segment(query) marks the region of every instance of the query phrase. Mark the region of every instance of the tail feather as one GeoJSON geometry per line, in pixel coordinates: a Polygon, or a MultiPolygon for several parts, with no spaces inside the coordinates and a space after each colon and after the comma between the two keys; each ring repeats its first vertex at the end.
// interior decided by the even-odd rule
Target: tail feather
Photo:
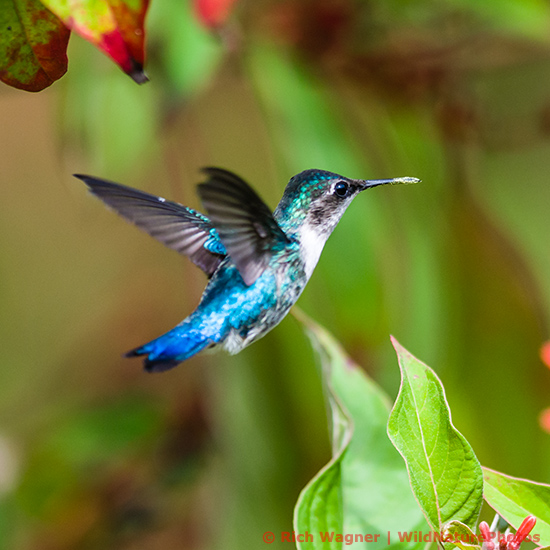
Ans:
{"type": "Polygon", "coordinates": [[[156,372],[163,372],[171,369],[177,366],[181,361],[175,360],[151,360],[147,358],[144,361],[144,368],[147,372],[151,373],[156,372]]]}
{"type": "Polygon", "coordinates": [[[130,358],[144,355],[147,352],[139,351],[143,348],[142,347],[138,347],[123,354],[123,357],[128,358],[130,358]]]}
{"type": "Polygon", "coordinates": [[[212,339],[199,332],[185,330],[183,326],[178,326],[167,333],[152,341],[144,345],[131,350],[123,356],[127,357],[146,356],[144,360],[144,369],[148,372],[162,372],[173,368],[183,361],[197,354],[214,343],[212,339]]]}

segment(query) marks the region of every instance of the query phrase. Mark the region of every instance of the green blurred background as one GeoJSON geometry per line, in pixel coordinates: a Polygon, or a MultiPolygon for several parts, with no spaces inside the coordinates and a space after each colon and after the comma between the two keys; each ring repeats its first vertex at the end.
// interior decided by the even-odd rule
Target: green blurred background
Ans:
{"type": "MultiPolygon", "coordinates": [[[[399,375],[389,333],[438,372],[446,388],[455,425],[467,437],[484,465],[521,477],[550,482],[550,436],[539,427],[538,415],[550,402],[550,375],[539,359],[539,348],[548,335],[550,296],[550,5],[542,0],[452,1],[363,0],[241,1],[220,33],[210,33],[197,22],[190,4],[182,0],[153,0],[147,22],[149,84],[139,87],[80,37],[71,38],[69,73],[47,91],[33,95],[1,86],[0,100],[0,549],[221,549],[264,548],[262,532],[292,531],[292,509],[300,490],[330,457],[322,392],[312,350],[292,315],[262,340],[237,356],[202,356],[162,375],[146,375],[139,362],[122,359],[120,354],[170,329],[195,307],[206,281],[200,270],[106,210],[71,174],[89,172],[200,208],[195,192],[201,165],[229,168],[249,180],[273,208],[292,174],[307,168],[329,169],[356,178],[418,176],[421,185],[378,189],[358,197],[329,241],[299,306],[338,337],[351,356],[395,398],[399,375]]],[[[269,548],[291,547],[277,542],[269,548]]]]}

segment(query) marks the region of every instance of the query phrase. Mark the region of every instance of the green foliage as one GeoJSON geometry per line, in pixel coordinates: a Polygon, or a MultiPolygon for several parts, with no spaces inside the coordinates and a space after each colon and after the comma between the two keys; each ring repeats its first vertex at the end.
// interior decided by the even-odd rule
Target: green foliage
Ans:
{"type": "MultiPolygon", "coordinates": [[[[397,478],[395,501],[421,522],[421,508],[413,502],[405,465],[383,432],[388,401],[356,372],[337,367],[342,354],[312,328],[334,362],[332,374],[341,384],[341,421],[355,420],[352,437],[343,455],[330,453],[321,390],[304,337],[292,318],[237,357],[201,357],[164,376],[146,377],[137,363],[120,359],[121,353],[167,330],[191,311],[206,281],[194,268],[96,206],[70,178],[72,172],[89,172],[199,207],[194,190],[200,165],[220,165],[243,175],[274,205],[290,175],[304,168],[327,168],[355,177],[419,176],[422,185],[368,192],[353,204],[327,244],[299,306],[333,333],[343,347],[389,395],[396,395],[400,377],[387,335],[395,334],[438,370],[456,423],[482,463],[527,478],[550,481],[550,439],[538,416],[549,404],[549,375],[538,359],[539,345],[549,337],[550,273],[548,210],[549,199],[548,4],[540,0],[365,1],[237,2],[231,16],[214,29],[196,16],[198,1],[153,0],[144,27],[149,85],[138,87],[95,47],[74,35],[69,47],[70,69],[60,83],[39,96],[5,89],[0,102],[2,165],[0,173],[0,434],[15,450],[12,458],[0,448],[0,548],[149,548],[237,550],[262,546],[262,532],[277,533],[270,550],[288,548],[278,535],[291,530],[291,510],[301,489],[315,476],[298,508],[300,525],[355,529],[350,520],[375,522],[371,502],[392,502],[375,475],[385,452],[397,478]],[[126,423],[123,402],[138,391],[148,403],[126,423]],[[350,478],[378,487],[356,498],[350,478]]],[[[546,532],[545,485],[528,490],[509,481],[485,487],[485,498],[516,528],[527,512],[540,516],[534,532],[546,532]]],[[[40,67],[40,52],[20,28],[16,63],[32,76],[40,67]]],[[[6,1],[0,5],[0,20],[15,21],[15,6],[41,7],[32,2],[6,1]]],[[[466,525],[442,523],[451,533],[468,533],[466,525]]],[[[0,41],[5,62],[10,38],[1,28],[0,41]]],[[[143,3],[122,1],[144,17],[143,3]]],[[[39,31],[51,20],[41,16],[39,31]]]]}
{"type": "Polygon", "coordinates": [[[454,428],[442,384],[432,369],[420,362],[394,340],[394,346],[398,355],[402,381],[400,391],[388,422],[388,434],[406,462],[413,490],[433,531],[441,532],[447,522],[456,519],[471,529],[476,527],[482,501],[483,479],[481,467],[471,447],[464,437],[454,428]]]}
{"type": "MultiPolygon", "coordinates": [[[[389,401],[383,391],[365,375],[358,365],[354,364],[331,335],[300,312],[299,315],[320,358],[328,405],[327,412],[332,429],[333,458],[302,492],[295,509],[295,529],[296,533],[313,532],[316,537],[312,543],[300,543],[299,548],[325,548],[318,532],[382,534],[379,540],[368,543],[368,548],[381,548],[389,546],[386,533],[390,531],[395,548],[414,548],[423,546],[423,542],[398,544],[398,531],[428,530],[411,492],[405,466],[387,437],[386,428],[389,412],[389,401]]],[[[335,548],[342,546],[333,542],[335,548]]]]}
{"type": "Polygon", "coordinates": [[[488,468],[483,468],[484,480],[484,497],[493,509],[511,525],[517,529],[527,515],[534,515],[537,519],[536,531],[541,537],[540,541],[541,545],[550,545],[550,486],[546,484],[536,483],[532,481],[517,478],[497,472],[488,468]]]}
{"type": "MultiPolygon", "coordinates": [[[[475,534],[483,498],[517,530],[528,515],[537,517],[537,536],[541,545],[550,542],[548,529],[550,486],[513,478],[481,467],[470,445],[452,424],[450,412],[441,381],[432,370],[413,356],[394,339],[393,343],[399,360],[402,380],[400,391],[390,414],[386,396],[346,355],[332,336],[302,313],[297,312],[320,358],[327,400],[327,411],[332,430],[333,458],[312,480],[301,493],[295,508],[295,532],[301,535],[311,533],[314,540],[296,543],[299,549],[341,548],[346,535],[351,538],[360,533],[386,534],[395,541],[392,546],[398,548],[421,548],[427,542],[422,538],[416,542],[403,541],[402,533],[422,532],[440,536],[445,548],[481,549],[481,538],[475,534]],[[389,439],[402,455],[404,462],[398,461],[389,439]],[[331,532],[333,537],[328,544],[323,539],[331,532]],[[418,515],[421,509],[430,527],[418,515]],[[409,481],[416,500],[410,497],[409,481]],[[409,477],[403,475],[405,463],[409,477]]],[[[381,541],[364,543],[370,548],[389,546],[384,537],[381,541]]]]}
{"type": "Polygon", "coordinates": [[[481,547],[479,540],[470,528],[466,525],[457,520],[452,520],[445,525],[442,531],[444,541],[449,539],[453,541],[451,544],[447,543],[444,545],[447,547],[457,547],[463,550],[479,550],[481,547]]]}

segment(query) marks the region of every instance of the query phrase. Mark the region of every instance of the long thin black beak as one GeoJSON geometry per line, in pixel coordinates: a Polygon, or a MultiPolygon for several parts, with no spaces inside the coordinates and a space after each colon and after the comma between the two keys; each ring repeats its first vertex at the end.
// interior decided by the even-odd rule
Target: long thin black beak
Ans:
{"type": "Polygon", "coordinates": [[[389,185],[409,184],[413,184],[418,183],[422,180],[412,177],[401,177],[399,178],[388,179],[374,180],[359,180],[360,185],[362,186],[362,190],[382,185],[391,184],[389,185]]]}

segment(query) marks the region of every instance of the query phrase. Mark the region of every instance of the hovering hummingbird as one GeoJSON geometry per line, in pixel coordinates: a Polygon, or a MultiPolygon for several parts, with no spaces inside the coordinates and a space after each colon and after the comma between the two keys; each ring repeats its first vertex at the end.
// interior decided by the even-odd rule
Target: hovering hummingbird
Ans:
{"type": "Polygon", "coordinates": [[[264,335],[281,321],[298,298],[312,274],[326,241],[355,196],[362,191],[385,184],[415,183],[421,180],[408,177],[378,180],[360,180],[347,178],[324,170],[306,170],[291,178],[277,207],[273,213],[251,187],[237,175],[223,169],[210,167],[202,169],[208,179],[197,188],[209,217],[175,202],[105,180],[84,175],[74,175],[87,185],[92,193],[125,218],[167,246],[187,256],[207,274],[209,280],[198,306],[195,311],[169,332],[127,353],[126,357],[145,356],[144,365],[148,372],[164,371],[208,348],[222,348],[234,355],[264,335]]]}

